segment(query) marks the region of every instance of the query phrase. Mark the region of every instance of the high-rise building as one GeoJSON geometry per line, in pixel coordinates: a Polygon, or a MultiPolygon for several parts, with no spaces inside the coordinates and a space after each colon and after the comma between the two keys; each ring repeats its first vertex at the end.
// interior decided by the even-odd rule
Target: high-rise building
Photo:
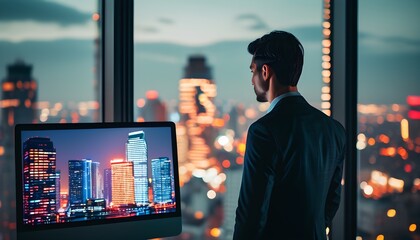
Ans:
{"type": "Polygon", "coordinates": [[[124,161],[123,159],[115,159],[111,160],[112,184],[112,204],[117,206],[122,205],[135,204],[134,185],[133,166],[133,162],[124,161]]]}
{"type": "Polygon", "coordinates": [[[57,212],[56,197],[57,199],[56,186],[56,150],[53,145],[53,143],[49,138],[37,137],[27,139],[23,144],[23,173],[24,197],[23,201],[24,209],[24,222],[30,224],[43,224],[55,222],[55,217],[57,212]]]}
{"type": "Polygon", "coordinates": [[[167,112],[166,105],[159,99],[159,95],[157,91],[153,90],[150,90],[146,92],[146,100],[144,105],[140,110],[140,117],[145,121],[166,121],[167,119],[167,112]]]}
{"type": "Polygon", "coordinates": [[[92,197],[92,178],[91,176],[92,160],[83,159],[81,160],[68,160],[69,172],[69,200],[70,206],[76,204],[85,204],[87,199],[92,197]]]}
{"type": "Polygon", "coordinates": [[[198,168],[204,169],[209,167],[208,159],[211,151],[210,145],[212,144],[213,139],[210,139],[210,131],[216,112],[216,107],[214,103],[214,99],[217,94],[216,86],[212,79],[210,68],[206,65],[206,60],[204,56],[191,56],[188,61],[188,65],[185,68],[185,73],[184,78],[179,81],[179,111],[181,115],[180,124],[186,126],[189,145],[187,156],[188,161],[192,163],[198,168]]]}
{"type": "Polygon", "coordinates": [[[134,183],[135,203],[138,205],[149,205],[148,192],[148,158],[147,145],[144,131],[137,131],[129,133],[128,138],[126,145],[126,158],[128,162],[132,162],[133,166],[134,183]]]}
{"type": "Polygon", "coordinates": [[[107,207],[111,203],[112,197],[112,172],[110,168],[106,168],[108,169],[104,169],[103,188],[103,195],[106,201],[107,207]]]}
{"type": "Polygon", "coordinates": [[[173,182],[172,177],[171,160],[166,157],[162,157],[151,160],[152,175],[153,191],[153,201],[159,204],[168,203],[172,201],[173,182]]]}
{"type": "Polygon", "coordinates": [[[18,60],[13,64],[7,66],[7,76],[1,81],[2,85],[0,105],[1,112],[0,135],[0,201],[1,205],[0,210],[0,232],[13,239],[16,235],[13,227],[16,220],[14,199],[15,194],[14,161],[14,125],[17,123],[30,123],[35,121],[36,110],[34,104],[37,98],[37,83],[31,76],[32,66],[26,64],[22,61],[18,60]]]}
{"type": "Polygon", "coordinates": [[[56,190],[56,206],[57,212],[61,207],[61,197],[60,193],[61,189],[61,182],[60,184],[61,178],[61,172],[60,170],[56,170],[55,178],[56,190]]]}
{"type": "Polygon", "coordinates": [[[91,164],[91,168],[92,186],[92,198],[96,199],[98,198],[102,198],[102,192],[101,187],[102,185],[100,179],[101,181],[101,177],[99,169],[100,162],[92,162],[91,164]]]}

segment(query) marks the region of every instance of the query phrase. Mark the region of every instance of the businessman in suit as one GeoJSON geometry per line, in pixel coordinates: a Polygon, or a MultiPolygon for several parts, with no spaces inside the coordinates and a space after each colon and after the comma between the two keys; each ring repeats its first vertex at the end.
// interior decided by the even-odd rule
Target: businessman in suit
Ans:
{"type": "Polygon", "coordinates": [[[247,51],[253,55],[251,63],[252,83],[258,102],[271,102],[267,113],[249,127],[246,145],[243,174],[236,216],[234,239],[271,239],[322,240],[327,239],[326,228],[330,226],[340,202],[341,183],[345,150],[345,131],[340,123],[310,105],[298,91],[297,86],[302,70],[304,49],[298,39],[290,33],[282,31],[274,31],[250,43],[247,51]]]}

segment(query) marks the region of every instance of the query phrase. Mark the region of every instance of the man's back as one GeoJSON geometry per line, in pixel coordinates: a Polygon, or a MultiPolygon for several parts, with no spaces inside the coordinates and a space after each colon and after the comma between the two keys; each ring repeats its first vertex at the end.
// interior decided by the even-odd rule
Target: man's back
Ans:
{"type": "Polygon", "coordinates": [[[338,209],[344,150],[345,133],[343,127],[336,121],[311,106],[300,96],[285,97],[276,105],[272,111],[251,125],[248,135],[243,178],[237,213],[234,239],[270,239],[274,236],[278,236],[278,239],[325,239],[325,229],[338,209]]]}

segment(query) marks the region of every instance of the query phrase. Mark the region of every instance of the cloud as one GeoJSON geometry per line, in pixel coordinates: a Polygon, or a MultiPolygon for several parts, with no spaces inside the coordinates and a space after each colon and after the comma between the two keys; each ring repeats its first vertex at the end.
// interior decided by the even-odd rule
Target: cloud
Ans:
{"type": "Polygon", "coordinates": [[[158,33],[159,31],[160,30],[156,27],[150,26],[138,26],[136,29],[142,32],[147,33],[158,33]]]}
{"type": "Polygon", "coordinates": [[[91,16],[89,13],[82,12],[70,7],[55,3],[42,0],[0,0],[0,21],[20,21],[31,20],[39,22],[57,23],[63,26],[79,24],[82,24],[90,20],[91,16]]]}
{"type": "Polygon", "coordinates": [[[420,44],[420,39],[412,39],[400,36],[380,36],[365,32],[360,32],[359,35],[359,40],[362,41],[372,41],[389,45],[390,46],[396,47],[403,46],[417,49],[420,44]]]}
{"type": "Polygon", "coordinates": [[[248,14],[242,14],[236,17],[236,19],[240,22],[245,22],[247,29],[255,31],[256,30],[265,30],[269,29],[269,27],[258,15],[252,14],[246,13],[248,14]]]}
{"type": "Polygon", "coordinates": [[[175,23],[174,20],[167,18],[162,18],[164,17],[160,18],[159,17],[158,22],[166,25],[173,25],[175,23]]]}

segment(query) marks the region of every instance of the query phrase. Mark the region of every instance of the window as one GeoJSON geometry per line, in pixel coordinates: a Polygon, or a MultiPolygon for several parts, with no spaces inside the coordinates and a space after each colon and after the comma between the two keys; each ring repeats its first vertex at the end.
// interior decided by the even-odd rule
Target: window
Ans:
{"type": "MultiPolygon", "coordinates": [[[[16,239],[15,231],[14,154],[14,144],[13,133],[14,125],[18,123],[65,122],[92,122],[101,121],[99,108],[101,104],[99,100],[100,92],[99,76],[100,64],[99,33],[100,17],[98,10],[97,1],[65,1],[61,0],[49,1],[18,1],[7,0],[0,2],[0,67],[1,89],[0,112],[1,118],[0,141],[0,223],[0,239],[16,239]]],[[[62,193],[60,197],[65,197],[66,193],[62,193]]]]}
{"type": "Polygon", "coordinates": [[[194,1],[145,1],[137,0],[135,2],[134,39],[134,120],[139,121],[155,121],[170,120],[177,123],[183,214],[183,239],[203,238],[216,238],[231,239],[233,232],[235,213],[241,180],[246,134],[249,125],[265,113],[269,104],[257,104],[252,87],[249,66],[252,57],[246,50],[249,42],[275,29],[290,31],[300,39],[305,49],[305,63],[298,89],[307,100],[320,109],[324,109],[329,100],[329,88],[324,88],[323,70],[330,68],[322,62],[329,62],[323,56],[323,49],[329,46],[324,40],[323,29],[330,26],[322,25],[324,18],[323,1],[305,1],[281,2],[272,0],[263,4],[256,1],[224,2],[194,1]]]}
{"type": "Polygon", "coordinates": [[[420,208],[418,203],[420,198],[420,168],[418,164],[420,157],[420,71],[418,67],[420,60],[420,50],[418,46],[420,39],[420,32],[415,30],[415,23],[420,22],[420,17],[417,13],[420,6],[417,1],[359,1],[359,34],[358,67],[359,71],[358,122],[357,148],[359,157],[358,192],[358,239],[419,239],[420,208]]]}

